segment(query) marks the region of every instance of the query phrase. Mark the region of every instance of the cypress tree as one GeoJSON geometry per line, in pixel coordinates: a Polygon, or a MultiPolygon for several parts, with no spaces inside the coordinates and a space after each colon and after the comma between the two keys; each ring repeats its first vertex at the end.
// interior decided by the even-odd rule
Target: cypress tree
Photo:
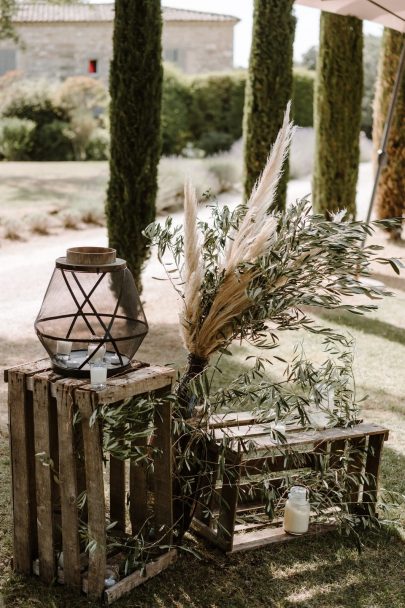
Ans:
{"type": "Polygon", "coordinates": [[[313,184],[313,206],[315,211],[329,217],[329,213],[345,208],[355,218],[356,210],[355,202],[359,160],[359,137],[360,133],[363,72],[362,59],[362,22],[356,18],[336,15],[322,11],[320,30],[320,46],[318,59],[315,100],[315,132],[316,136],[313,184]]]}
{"type": "MultiPolygon", "coordinates": [[[[283,120],[283,116],[287,102],[291,99],[293,79],[292,72],[293,47],[295,24],[295,19],[292,13],[293,0],[254,0],[253,34],[246,90],[244,116],[244,132],[245,148],[244,152],[245,174],[244,188],[246,200],[249,196],[253,186],[264,167],[271,147],[275,140],[283,120]]],[[[276,204],[280,209],[285,208],[286,189],[288,177],[288,169],[286,169],[278,188],[276,204]]]]}
{"type": "MultiPolygon", "coordinates": [[[[376,200],[376,209],[379,219],[385,219],[393,217],[401,217],[405,210],[405,75],[401,82],[394,115],[387,147],[387,163],[381,173],[376,200]]],[[[374,106],[373,129],[373,141],[375,154],[380,147],[384,126],[392,93],[402,47],[405,42],[405,36],[399,32],[385,28],[379,61],[378,76],[374,106]]],[[[391,233],[392,238],[400,238],[401,230],[393,229],[391,233]]]]}
{"type": "Polygon", "coordinates": [[[162,84],[161,45],[162,22],[160,0],[116,0],[113,41],[113,56],[110,73],[111,104],[110,108],[111,134],[110,173],[106,207],[109,241],[110,246],[115,248],[119,256],[126,259],[139,289],[141,289],[141,271],[148,252],[147,240],[142,236],[142,230],[155,218],[155,201],[157,190],[157,171],[160,154],[160,119],[162,84]]]}

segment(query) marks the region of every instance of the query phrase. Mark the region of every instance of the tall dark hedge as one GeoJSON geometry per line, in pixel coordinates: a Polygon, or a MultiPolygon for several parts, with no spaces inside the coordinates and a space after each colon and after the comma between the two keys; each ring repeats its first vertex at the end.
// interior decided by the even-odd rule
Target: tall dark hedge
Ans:
{"type": "Polygon", "coordinates": [[[319,57],[318,61],[315,100],[315,122],[316,142],[313,185],[313,203],[315,211],[329,216],[328,212],[346,208],[353,217],[356,211],[355,202],[359,160],[359,139],[361,120],[361,109],[363,81],[362,48],[363,44],[362,29],[362,22],[354,17],[341,16],[323,12],[321,16],[319,57]]]}
{"type": "MultiPolygon", "coordinates": [[[[400,87],[394,115],[387,146],[387,162],[382,171],[377,193],[376,206],[377,214],[380,219],[386,219],[392,217],[400,217],[405,211],[405,76],[404,74],[400,87]]],[[[374,108],[373,139],[375,153],[380,146],[385,122],[392,93],[402,47],[405,42],[405,35],[387,28],[384,31],[378,71],[378,76],[374,108]]],[[[400,238],[400,230],[392,230],[392,238],[400,238]]]]}
{"type": "MultiPolygon", "coordinates": [[[[249,196],[253,186],[264,167],[271,147],[281,126],[286,105],[292,96],[292,85],[293,79],[292,68],[295,21],[292,12],[293,0],[254,0],[253,34],[245,101],[244,127],[245,149],[244,153],[245,169],[245,198],[249,196]]],[[[280,184],[276,203],[279,208],[283,208],[285,204],[288,170],[286,169],[280,184]]]]}
{"type": "Polygon", "coordinates": [[[141,231],[155,218],[155,201],[157,190],[157,170],[160,154],[160,118],[162,87],[161,38],[162,21],[160,0],[116,0],[113,41],[113,55],[110,74],[110,88],[111,100],[110,111],[111,133],[110,173],[106,207],[109,241],[110,246],[116,248],[119,256],[125,258],[139,288],[141,287],[141,270],[149,249],[141,231]]]}

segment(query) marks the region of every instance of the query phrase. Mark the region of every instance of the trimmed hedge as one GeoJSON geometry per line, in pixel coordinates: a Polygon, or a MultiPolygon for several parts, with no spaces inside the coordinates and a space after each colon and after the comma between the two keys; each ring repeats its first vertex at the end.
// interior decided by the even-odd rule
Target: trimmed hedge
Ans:
{"type": "MultiPolygon", "coordinates": [[[[193,77],[187,77],[170,65],[166,65],[164,71],[162,110],[162,151],[164,155],[180,155],[189,141],[208,155],[222,150],[242,136],[242,130],[246,77],[246,71],[238,71],[200,75],[193,77]]],[[[314,73],[304,69],[295,69],[293,79],[293,119],[298,126],[313,126],[314,73]]]]}

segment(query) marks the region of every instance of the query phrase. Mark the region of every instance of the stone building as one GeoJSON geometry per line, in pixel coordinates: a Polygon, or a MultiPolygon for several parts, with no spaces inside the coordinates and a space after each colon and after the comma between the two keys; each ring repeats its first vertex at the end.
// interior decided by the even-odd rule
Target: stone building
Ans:
{"type": "MultiPolygon", "coordinates": [[[[112,36],[114,12],[114,3],[104,4],[58,5],[35,3],[20,3],[15,23],[21,42],[17,46],[11,40],[0,41],[0,75],[12,70],[18,70],[28,77],[44,77],[52,79],[61,79],[78,75],[90,75],[107,82],[112,51],[112,36]]],[[[165,60],[174,63],[186,73],[198,73],[231,69],[233,64],[233,29],[238,19],[232,16],[163,7],[163,55],[165,60]]]]}

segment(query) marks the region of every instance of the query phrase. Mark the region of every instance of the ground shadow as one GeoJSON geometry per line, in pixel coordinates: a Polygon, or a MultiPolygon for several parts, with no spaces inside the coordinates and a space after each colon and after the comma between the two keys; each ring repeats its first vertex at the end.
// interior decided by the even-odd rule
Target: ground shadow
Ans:
{"type": "Polygon", "coordinates": [[[405,329],[399,327],[376,319],[371,319],[365,315],[356,315],[346,311],[338,310],[329,310],[311,309],[311,312],[319,318],[326,321],[331,322],[361,331],[367,334],[374,335],[405,346],[405,329]]]}

